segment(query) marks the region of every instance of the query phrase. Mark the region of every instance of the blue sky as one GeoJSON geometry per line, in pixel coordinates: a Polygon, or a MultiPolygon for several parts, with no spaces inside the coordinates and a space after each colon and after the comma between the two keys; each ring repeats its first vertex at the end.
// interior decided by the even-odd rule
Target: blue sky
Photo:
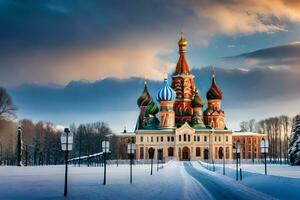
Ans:
{"type": "MultiPolygon", "coordinates": [[[[243,84],[243,78],[252,77],[254,87],[261,88],[260,93],[268,94],[271,87],[277,87],[284,96],[276,95],[270,100],[263,94],[250,111],[241,106],[234,108],[230,107],[230,102],[223,104],[229,108],[228,122],[236,129],[239,119],[246,120],[251,117],[259,118],[281,114],[293,115],[298,112],[292,107],[300,102],[294,86],[298,84],[295,74],[299,74],[300,52],[300,3],[296,1],[272,0],[267,1],[205,0],[146,1],[130,0],[125,2],[120,0],[108,1],[82,1],[78,0],[60,1],[56,0],[42,1],[31,0],[26,2],[17,0],[5,0],[0,2],[0,26],[4,28],[0,32],[0,85],[8,88],[19,106],[19,117],[47,120],[59,124],[64,124],[103,120],[108,121],[117,131],[126,124],[132,127],[136,118],[135,102],[123,104],[130,107],[128,111],[130,117],[123,117],[116,111],[97,113],[78,113],[76,107],[85,106],[81,101],[70,103],[63,101],[67,105],[73,105],[73,113],[57,116],[59,103],[45,100],[37,103],[49,109],[38,109],[29,103],[37,100],[28,99],[27,103],[21,100],[30,94],[26,88],[38,86],[47,91],[53,87],[63,89],[72,81],[87,80],[91,86],[98,82],[97,87],[103,87],[101,80],[111,77],[129,81],[132,76],[155,81],[161,81],[164,71],[171,73],[175,68],[178,56],[177,42],[182,30],[189,42],[187,58],[191,69],[201,69],[213,65],[220,69],[218,76],[224,85],[226,92],[232,95],[240,91],[236,88],[230,89],[230,81],[236,84],[237,79],[242,87],[252,87],[247,83],[243,84]],[[118,125],[113,119],[116,115],[121,119],[118,125]],[[279,111],[275,107],[279,105],[285,108],[279,111]],[[244,69],[238,73],[231,69],[244,69]],[[226,78],[229,73],[233,74],[231,79],[226,78]],[[269,69],[264,72],[255,69],[269,69]],[[255,78],[264,76],[264,80],[255,78]],[[278,81],[285,82],[279,85],[278,81]],[[269,102],[266,106],[265,101],[269,102]]],[[[138,95],[138,89],[142,86],[130,87],[133,91],[128,91],[132,99],[138,95]]],[[[254,90],[245,88],[255,97],[254,90]]],[[[111,101],[107,99],[107,106],[111,108],[111,101]]],[[[80,91],[85,95],[89,91],[80,91]]],[[[204,80],[209,80],[209,73],[204,80]]],[[[228,98],[233,102],[238,99],[228,98]]],[[[109,88],[114,86],[104,85],[109,88]]],[[[207,81],[203,84],[209,85],[207,81]]]]}

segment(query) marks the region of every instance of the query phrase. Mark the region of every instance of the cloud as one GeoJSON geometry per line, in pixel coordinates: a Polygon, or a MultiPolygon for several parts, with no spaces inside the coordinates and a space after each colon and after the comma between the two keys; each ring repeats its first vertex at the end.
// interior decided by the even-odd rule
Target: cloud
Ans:
{"type": "Polygon", "coordinates": [[[296,71],[300,71],[300,43],[297,41],[288,44],[269,48],[261,49],[251,52],[241,54],[229,57],[226,57],[225,60],[229,61],[242,60],[247,67],[273,67],[288,68],[292,68],[294,72],[296,71]]]}
{"type": "Polygon", "coordinates": [[[196,14],[200,20],[210,20],[210,31],[214,31],[217,33],[222,33],[230,35],[244,34],[248,35],[256,33],[272,33],[280,31],[287,31],[286,22],[296,23],[300,21],[300,4],[298,1],[282,0],[257,1],[255,0],[242,1],[234,0],[214,0],[210,1],[206,0],[201,1],[191,0],[185,1],[191,5],[192,5],[196,14]]]}
{"type": "Polygon", "coordinates": [[[169,60],[164,56],[177,51],[176,43],[178,39],[180,30],[185,32],[191,44],[196,45],[207,45],[212,37],[223,34],[233,36],[261,33],[271,33],[281,31],[288,31],[288,23],[296,23],[300,21],[299,3],[295,1],[281,1],[277,0],[263,1],[250,0],[246,1],[229,0],[173,1],[144,1],[130,0],[125,3],[118,0],[101,2],[93,0],[86,3],[79,0],[69,1],[51,1],[46,3],[42,1],[31,1],[25,3],[21,1],[5,1],[0,4],[0,26],[5,27],[0,33],[0,57],[1,61],[0,80],[0,85],[14,85],[26,82],[66,84],[69,80],[86,79],[93,81],[102,78],[113,76],[121,78],[133,76],[145,77],[158,80],[165,68],[169,70],[175,66],[176,59],[169,60]]]}
{"type": "MultiPolygon", "coordinates": [[[[64,87],[55,87],[36,85],[24,85],[12,88],[8,88],[8,92],[12,95],[14,101],[19,108],[18,115],[21,118],[30,118],[36,120],[46,120],[58,124],[68,125],[73,122],[81,123],[96,120],[103,120],[109,122],[112,127],[119,127],[120,131],[124,125],[129,123],[133,129],[137,115],[138,109],[136,101],[143,89],[143,79],[139,78],[134,78],[120,79],[110,78],[94,82],[80,81],[73,81],[64,87]]],[[[289,69],[278,70],[269,68],[260,68],[245,70],[216,68],[216,78],[217,82],[224,94],[224,98],[222,105],[225,111],[228,121],[233,124],[245,119],[253,117],[258,118],[280,114],[292,115],[300,110],[295,109],[295,105],[299,104],[300,94],[298,93],[300,82],[299,76],[289,69]],[[281,108],[286,109],[277,109],[279,104],[281,108]]],[[[209,88],[211,83],[211,68],[193,69],[195,77],[196,84],[204,101],[206,101],[205,94],[209,88]]],[[[148,86],[151,96],[155,99],[156,93],[161,86],[162,81],[156,81],[148,80],[148,86]]]]}

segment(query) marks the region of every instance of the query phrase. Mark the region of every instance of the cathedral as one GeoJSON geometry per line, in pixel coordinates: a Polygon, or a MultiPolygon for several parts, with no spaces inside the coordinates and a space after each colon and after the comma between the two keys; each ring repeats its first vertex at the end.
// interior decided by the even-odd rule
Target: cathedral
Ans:
{"type": "Polygon", "coordinates": [[[179,160],[188,160],[211,159],[215,160],[222,159],[232,159],[232,132],[227,129],[225,121],[225,115],[221,105],[223,97],[223,93],[217,83],[214,71],[211,80],[211,88],[206,92],[207,106],[205,106],[195,83],[194,76],[189,67],[186,57],[188,43],[185,37],[182,35],[178,43],[179,51],[179,58],[171,80],[164,78],[162,85],[157,94],[152,96],[148,91],[148,87],[146,81],[142,93],[136,102],[140,110],[135,130],[136,152],[136,159],[149,159],[149,152],[154,151],[154,159],[179,160]],[[158,106],[153,99],[155,95],[158,106]]]}

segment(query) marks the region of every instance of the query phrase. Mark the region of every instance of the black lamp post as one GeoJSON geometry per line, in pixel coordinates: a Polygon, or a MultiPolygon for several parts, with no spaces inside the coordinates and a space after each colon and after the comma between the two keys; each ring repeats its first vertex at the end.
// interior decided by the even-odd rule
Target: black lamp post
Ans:
{"type": "Polygon", "coordinates": [[[128,152],[130,159],[130,184],[132,184],[132,169],[133,161],[133,157],[136,147],[134,143],[130,142],[129,144],[128,142],[128,152]]]}
{"type": "Polygon", "coordinates": [[[64,191],[64,195],[66,198],[68,191],[68,183],[67,185],[68,179],[68,152],[72,150],[73,140],[73,135],[70,131],[69,128],[65,128],[64,131],[64,132],[61,136],[61,146],[63,151],[65,151],[65,180],[64,191]]]}
{"type": "Polygon", "coordinates": [[[239,172],[238,167],[238,162],[240,151],[240,142],[239,139],[236,143],[234,150],[234,151],[236,154],[236,181],[238,181],[238,170],[239,172]]]}
{"type": "Polygon", "coordinates": [[[154,174],[153,173],[153,163],[154,153],[154,149],[152,148],[150,148],[148,152],[149,153],[149,157],[151,160],[151,171],[150,175],[154,174]]]}
{"type": "Polygon", "coordinates": [[[109,151],[109,141],[102,141],[102,150],[104,158],[104,174],[103,185],[106,185],[106,156],[109,151]]]}
{"type": "Polygon", "coordinates": [[[267,162],[266,158],[268,151],[269,144],[267,140],[263,140],[265,139],[263,138],[260,144],[261,149],[261,153],[264,153],[265,167],[265,175],[267,175],[267,162]]]}
{"type": "Polygon", "coordinates": [[[17,137],[17,166],[21,166],[22,158],[22,131],[21,126],[18,126],[17,137]]]}

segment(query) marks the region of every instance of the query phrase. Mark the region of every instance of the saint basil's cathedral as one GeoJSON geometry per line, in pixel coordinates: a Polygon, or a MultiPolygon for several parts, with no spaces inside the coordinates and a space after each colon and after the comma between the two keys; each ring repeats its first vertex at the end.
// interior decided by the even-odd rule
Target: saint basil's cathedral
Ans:
{"type": "Polygon", "coordinates": [[[211,86],[206,95],[208,104],[206,109],[204,109],[204,102],[201,97],[194,80],[195,76],[192,74],[185,56],[187,52],[188,41],[182,35],[178,43],[179,49],[179,57],[174,74],[173,74],[171,83],[165,78],[160,89],[155,96],[159,106],[154,102],[152,95],[148,92],[148,87],[145,81],[144,89],[141,95],[137,100],[137,104],[140,110],[134,134],[136,145],[136,159],[149,159],[149,150],[153,150],[155,159],[178,160],[218,159],[224,158],[231,159],[232,151],[232,132],[226,128],[224,112],[221,107],[221,103],[223,98],[223,94],[220,88],[217,84],[215,74],[212,75],[211,86]]]}

